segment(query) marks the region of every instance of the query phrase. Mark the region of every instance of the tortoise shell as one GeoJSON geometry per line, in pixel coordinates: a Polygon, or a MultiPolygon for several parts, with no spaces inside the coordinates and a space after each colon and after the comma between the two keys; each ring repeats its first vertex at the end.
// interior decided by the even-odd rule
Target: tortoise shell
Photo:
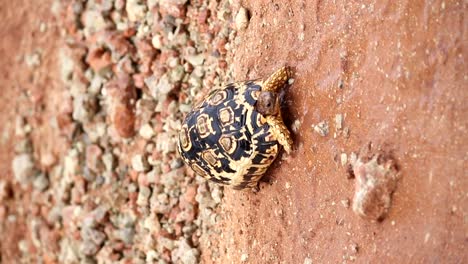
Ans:
{"type": "Polygon", "coordinates": [[[178,149],[183,160],[199,175],[218,183],[231,186],[236,189],[251,187],[255,188],[259,180],[278,155],[280,146],[264,116],[256,110],[255,106],[262,87],[262,81],[249,81],[229,84],[222,88],[213,91],[196,107],[187,115],[179,135],[178,149]]]}

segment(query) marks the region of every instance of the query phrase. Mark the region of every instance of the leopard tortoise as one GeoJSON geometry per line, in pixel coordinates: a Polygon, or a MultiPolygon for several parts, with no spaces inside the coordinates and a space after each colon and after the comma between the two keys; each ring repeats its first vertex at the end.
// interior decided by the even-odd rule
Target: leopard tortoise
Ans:
{"type": "Polygon", "coordinates": [[[188,165],[199,175],[218,183],[231,186],[235,189],[252,188],[257,188],[259,180],[278,155],[281,145],[289,155],[291,151],[293,141],[287,128],[283,122],[280,109],[280,92],[292,76],[292,70],[288,67],[282,67],[265,80],[255,80],[228,84],[222,88],[214,90],[187,115],[179,133],[178,150],[184,162],[188,165]]]}

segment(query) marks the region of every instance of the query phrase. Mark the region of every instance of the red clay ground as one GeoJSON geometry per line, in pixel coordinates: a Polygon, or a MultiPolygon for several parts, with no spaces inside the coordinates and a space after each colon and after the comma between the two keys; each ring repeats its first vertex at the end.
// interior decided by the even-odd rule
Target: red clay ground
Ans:
{"type": "Polygon", "coordinates": [[[252,12],[248,29],[238,37],[242,38],[232,59],[238,66],[235,71],[237,79],[265,76],[282,64],[289,64],[297,69],[296,81],[287,93],[288,122],[299,121],[300,127],[295,134],[296,152],[276,164],[269,174],[273,184],[262,184],[260,193],[225,191],[224,206],[224,239],[220,240],[223,263],[235,263],[245,259],[250,263],[335,263],[355,259],[360,263],[380,261],[422,263],[432,262],[463,263],[468,261],[468,220],[467,133],[468,88],[466,58],[466,7],[459,1],[437,1],[429,3],[420,1],[385,1],[358,3],[346,1],[299,1],[295,4],[266,1],[244,1],[244,6],[252,12]],[[340,154],[355,152],[370,142],[391,153],[398,164],[402,177],[393,196],[393,205],[387,218],[382,223],[374,223],[361,219],[341,202],[353,198],[354,180],[347,179],[346,168],[340,165],[340,154]],[[344,127],[349,129],[349,139],[340,134],[334,138],[336,114],[344,115],[344,127]],[[322,121],[328,121],[331,133],[324,138],[312,130],[312,126],[322,121]]]}
{"type": "MultiPolygon", "coordinates": [[[[287,92],[286,119],[290,127],[296,119],[295,152],[278,160],[269,172],[270,183],[262,183],[259,194],[226,190],[222,208],[222,236],[212,243],[219,246],[217,263],[237,263],[244,259],[247,263],[333,263],[354,260],[360,263],[380,261],[389,262],[467,263],[468,236],[467,117],[468,104],[466,56],[466,5],[459,1],[425,3],[421,1],[384,1],[359,3],[310,1],[299,1],[290,5],[283,1],[242,1],[252,16],[248,28],[238,35],[239,41],[232,53],[236,79],[263,77],[285,63],[296,68],[296,80],[287,92]],[[359,218],[347,205],[354,193],[354,180],[347,178],[346,166],[340,164],[340,155],[355,153],[370,142],[395,158],[401,174],[389,214],[383,222],[375,223],[359,218]],[[323,138],[311,128],[323,121],[328,121],[330,133],[323,138]],[[343,128],[349,130],[349,137],[335,128],[335,117],[338,113],[344,116],[343,128]]],[[[50,1],[11,1],[0,8],[2,20],[0,55],[2,59],[0,81],[3,86],[0,104],[1,141],[0,164],[2,179],[12,179],[11,162],[14,155],[14,126],[16,113],[27,111],[29,106],[44,109],[29,120],[38,128],[33,133],[36,143],[35,155],[39,157],[46,152],[59,156],[62,139],[45,125],[58,105],[62,90],[56,65],[56,52],[60,46],[59,29],[50,14],[50,1]],[[37,49],[41,49],[41,64],[35,71],[28,68],[19,56],[33,53],[37,49]],[[41,34],[39,22],[47,22],[49,28],[41,34]],[[23,96],[28,90],[32,97],[23,96]]],[[[15,223],[5,219],[7,209],[14,213],[15,203],[28,205],[28,195],[12,199],[0,208],[4,231],[1,243],[1,259],[13,259],[19,255],[18,241],[30,238],[24,231],[24,214],[18,211],[15,223]]],[[[210,251],[202,251],[202,262],[211,262],[210,251]]]]}
{"type": "MultiPolygon", "coordinates": [[[[0,9],[0,16],[2,20],[0,51],[1,62],[0,69],[0,82],[2,86],[2,94],[0,98],[0,131],[1,135],[0,146],[0,157],[1,179],[12,182],[12,176],[11,162],[14,156],[14,150],[18,143],[15,139],[15,121],[17,117],[24,116],[35,129],[31,134],[35,146],[34,155],[38,160],[47,155],[58,157],[66,147],[66,141],[59,135],[59,131],[50,126],[51,117],[55,115],[59,109],[64,89],[59,81],[59,72],[57,66],[57,50],[62,44],[58,26],[51,13],[52,1],[20,1],[5,2],[0,9]],[[40,65],[29,67],[26,62],[26,57],[36,53],[40,54],[40,65]]],[[[29,191],[19,192],[19,185],[14,185],[12,193],[14,199],[7,199],[6,204],[0,204],[0,222],[2,222],[2,238],[0,242],[0,259],[6,260],[17,259],[19,253],[18,242],[24,239],[29,240],[31,235],[26,233],[24,216],[39,208],[34,208],[30,202],[29,191]],[[15,219],[6,219],[6,215],[16,215],[15,219]],[[21,210],[26,207],[27,213],[21,210]]]]}

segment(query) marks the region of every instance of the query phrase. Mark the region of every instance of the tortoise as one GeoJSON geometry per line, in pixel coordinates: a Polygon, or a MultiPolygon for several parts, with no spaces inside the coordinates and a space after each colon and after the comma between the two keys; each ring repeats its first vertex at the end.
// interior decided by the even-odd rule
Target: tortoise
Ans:
{"type": "Polygon", "coordinates": [[[292,71],[289,67],[284,66],[272,74],[265,80],[253,80],[229,84],[219,89],[214,90],[203,100],[188,113],[179,133],[178,150],[184,162],[194,170],[197,174],[214,182],[230,186],[236,189],[251,188],[258,190],[258,182],[278,155],[281,147],[289,154],[291,151],[293,142],[289,132],[282,119],[280,108],[281,99],[280,92],[292,76],[292,71]]]}

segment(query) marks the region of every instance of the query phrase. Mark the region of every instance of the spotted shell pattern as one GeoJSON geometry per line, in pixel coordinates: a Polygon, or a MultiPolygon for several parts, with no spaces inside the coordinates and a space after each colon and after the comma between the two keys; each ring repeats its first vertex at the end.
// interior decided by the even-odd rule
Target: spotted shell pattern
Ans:
{"type": "Polygon", "coordinates": [[[252,81],[230,84],[220,89],[212,91],[205,100],[188,114],[180,132],[178,148],[181,156],[188,165],[199,175],[218,183],[229,185],[236,189],[242,189],[248,187],[255,187],[262,176],[277,156],[279,149],[279,144],[262,114],[256,111],[255,104],[261,89],[261,82],[252,81]]]}

